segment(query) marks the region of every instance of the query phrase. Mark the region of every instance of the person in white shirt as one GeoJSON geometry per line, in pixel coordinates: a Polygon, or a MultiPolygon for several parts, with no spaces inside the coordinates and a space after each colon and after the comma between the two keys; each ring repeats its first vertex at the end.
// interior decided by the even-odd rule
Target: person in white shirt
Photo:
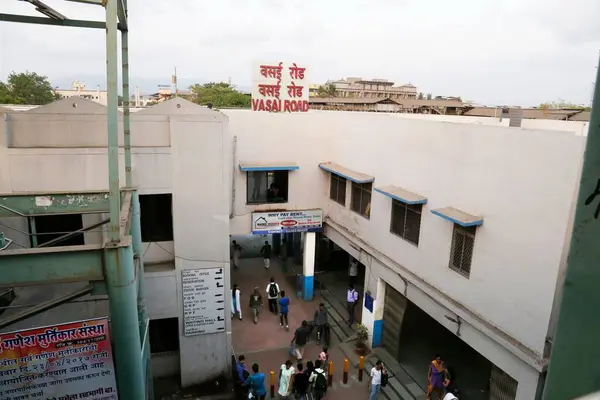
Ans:
{"type": "Polygon", "coordinates": [[[443,400],[458,400],[457,394],[458,396],[458,390],[454,390],[449,392],[443,397],[443,400]]]}
{"type": "Polygon", "coordinates": [[[233,319],[236,313],[237,313],[240,320],[242,320],[242,315],[240,297],[241,292],[240,291],[237,284],[234,284],[231,290],[231,318],[233,319]]]}
{"type": "Polygon", "coordinates": [[[380,359],[376,363],[375,367],[372,368],[370,374],[370,393],[369,400],[376,400],[378,394],[381,388],[381,384],[382,374],[386,373],[383,363],[380,359]]]}
{"type": "Polygon", "coordinates": [[[272,277],[269,284],[267,285],[266,290],[268,301],[269,311],[277,315],[278,313],[278,308],[277,301],[280,291],[280,289],[274,278],[272,277]]]}
{"type": "Polygon", "coordinates": [[[355,285],[357,280],[358,272],[358,261],[354,258],[352,256],[349,266],[349,284],[351,285],[355,285]]]}

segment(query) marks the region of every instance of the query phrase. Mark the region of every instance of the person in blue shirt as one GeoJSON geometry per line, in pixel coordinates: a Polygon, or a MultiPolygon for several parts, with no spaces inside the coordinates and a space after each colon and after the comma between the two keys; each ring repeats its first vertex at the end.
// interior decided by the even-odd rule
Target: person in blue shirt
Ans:
{"type": "Polygon", "coordinates": [[[240,355],[236,364],[236,381],[234,382],[235,386],[234,386],[238,399],[244,399],[244,394],[243,385],[246,381],[249,376],[249,374],[246,369],[245,360],[245,356],[240,355]]]}
{"type": "Polygon", "coordinates": [[[265,400],[266,394],[265,378],[265,374],[259,372],[259,365],[255,362],[252,367],[253,374],[247,378],[243,385],[249,388],[253,396],[259,400],[265,400]]]}
{"type": "Polygon", "coordinates": [[[288,321],[288,315],[290,300],[285,294],[285,291],[282,290],[280,293],[280,298],[279,302],[280,308],[280,325],[286,329],[284,330],[289,330],[288,321]],[[285,326],[284,324],[285,321],[285,326]]]}

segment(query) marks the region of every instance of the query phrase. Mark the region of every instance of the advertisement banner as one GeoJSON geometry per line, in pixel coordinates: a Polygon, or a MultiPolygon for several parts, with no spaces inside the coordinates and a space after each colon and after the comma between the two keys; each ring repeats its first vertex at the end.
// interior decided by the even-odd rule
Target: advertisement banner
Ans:
{"type": "Polygon", "coordinates": [[[110,340],[108,319],[102,318],[0,334],[0,400],[35,399],[53,400],[66,399],[113,400],[118,399],[110,340]]]}
{"type": "Polygon", "coordinates": [[[321,232],[323,223],[323,214],[321,209],[316,209],[312,210],[289,211],[279,212],[264,212],[252,213],[252,234],[270,234],[300,232],[321,232]]]}
{"type": "Polygon", "coordinates": [[[309,84],[305,66],[298,63],[277,61],[279,62],[256,62],[253,69],[251,103],[253,111],[278,112],[307,112],[309,109],[309,84]]]}

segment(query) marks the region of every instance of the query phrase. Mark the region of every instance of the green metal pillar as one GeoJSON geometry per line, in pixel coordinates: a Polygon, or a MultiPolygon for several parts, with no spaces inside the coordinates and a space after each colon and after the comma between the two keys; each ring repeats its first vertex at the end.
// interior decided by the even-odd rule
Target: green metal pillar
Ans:
{"type": "MultiPolygon", "coordinates": [[[[600,390],[600,370],[598,363],[600,356],[600,319],[598,312],[600,305],[600,291],[598,287],[600,280],[600,91],[600,85],[596,84],[590,122],[583,162],[579,191],[576,207],[572,236],[568,257],[563,290],[558,319],[552,346],[547,376],[543,396],[543,400],[562,400],[573,399],[600,390]]],[[[600,68],[595,81],[600,83],[600,68]]]]}
{"type": "Polygon", "coordinates": [[[111,323],[117,375],[119,398],[135,400],[144,400],[146,388],[143,360],[140,356],[141,348],[137,308],[136,277],[132,246],[122,247],[121,240],[128,240],[120,237],[120,202],[118,120],[118,57],[117,16],[118,0],[107,0],[105,5],[106,15],[106,54],[107,60],[108,124],[109,204],[110,219],[105,258],[105,271],[109,301],[111,323]]]}
{"type": "MultiPolygon", "coordinates": [[[[126,187],[132,187],[131,146],[130,103],[129,74],[128,36],[128,31],[124,30],[121,33],[121,41],[122,53],[121,57],[122,61],[122,85],[123,107],[123,118],[124,140],[124,155],[125,167],[126,187]]],[[[127,11],[127,2],[124,0],[125,11],[127,11]]]]}
{"type": "MultiPolygon", "coordinates": [[[[145,293],[144,267],[141,230],[141,219],[139,195],[136,189],[132,195],[131,233],[133,241],[133,251],[137,254],[139,267],[138,276],[138,290],[137,297],[139,330],[141,341],[145,335],[147,314],[146,310],[145,293]]],[[[149,399],[154,399],[153,388],[153,378],[150,366],[150,348],[149,343],[144,348],[144,353],[143,358],[147,364],[148,377],[149,383],[148,387],[149,391],[148,396],[149,399]]]]}
{"type": "Polygon", "coordinates": [[[117,50],[118,46],[117,29],[117,4],[118,0],[107,0],[105,7],[106,13],[106,47],[107,69],[107,109],[108,149],[109,183],[109,211],[110,219],[108,233],[108,237],[111,242],[118,242],[120,233],[120,200],[119,167],[118,118],[118,63],[117,50]]]}
{"type": "Polygon", "coordinates": [[[142,343],[140,339],[137,307],[136,280],[132,245],[127,247],[107,248],[105,255],[106,280],[109,299],[111,326],[116,365],[117,381],[119,398],[135,400],[145,400],[146,384],[144,380],[144,370],[145,366],[140,355],[142,343]]]}

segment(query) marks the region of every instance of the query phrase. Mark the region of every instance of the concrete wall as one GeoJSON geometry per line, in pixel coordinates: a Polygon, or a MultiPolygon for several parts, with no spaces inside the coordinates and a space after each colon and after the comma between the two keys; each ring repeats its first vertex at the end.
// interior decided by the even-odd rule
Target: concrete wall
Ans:
{"type": "Polygon", "coordinates": [[[340,117],[327,119],[318,118],[321,114],[276,114],[254,113],[244,110],[223,110],[229,119],[231,140],[237,135],[237,152],[233,177],[235,184],[235,198],[234,217],[231,222],[231,234],[236,235],[250,234],[251,228],[251,213],[255,211],[264,211],[274,209],[304,209],[320,207],[328,189],[321,177],[320,171],[315,166],[331,157],[331,150],[337,140],[335,133],[335,126],[340,117]],[[300,170],[289,172],[288,203],[267,205],[246,205],[247,184],[246,173],[239,170],[239,162],[254,163],[283,162],[298,162],[300,170]]]}
{"type": "MultiPolygon", "coordinates": [[[[226,115],[202,109],[205,115],[183,100],[175,100],[135,113],[132,117],[133,158],[134,182],[142,193],[173,193],[175,243],[148,244],[145,262],[172,262],[176,253],[175,270],[148,273],[150,315],[154,317],[181,316],[181,269],[226,266],[229,258],[228,235],[250,234],[250,213],[261,210],[323,208],[326,219],[376,251],[403,273],[408,273],[429,289],[428,295],[446,298],[449,307],[474,316],[473,328],[530,364],[542,353],[550,315],[584,141],[570,122],[542,121],[554,131],[499,127],[475,123],[451,123],[428,116],[332,112],[312,112],[304,114],[273,114],[234,110],[223,111],[226,115]],[[391,200],[373,192],[370,221],[328,200],[329,175],[318,168],[319,162],[330,161],[375,177],[375,186],[396,185],[426,196],[430,202],[424,207],[419,248],[389,233],[391,200]],[[271,162],[296,161],[301,170],[290,172],[288,204],[246,206],[246,175],[238,170],[239,162],[271,162]],[[470,280],[448,269],[452,224],[429,213],[430,209],[452,206],[485,218],[483,226],[478,228],[470,280]],[[155,147],[166,137],[171,147],[155,147]],[[238,143],[234,159],[232,143],[235,135],[238,143]],[[235,186],[235,201],[231,208],[232,182],[235,186]]],[[[81,117],[56,117],[54,123],[32,129],[35,133],[43,129],[45,146],[60,143],[58,148],[36,148],[36,136],[24,125],[8,125],[9,148],[0,147],[7,155],[5,165],[10,174],[0,174],[1,192],[107,189],[106,150],[101,148],[102,118],[90,105],[89,113],[100,121],[97,125],[84,118],[78,126],[72,120],[81,117]],[[86,132],[80,138],[66,132],[86,132]]],[[[209,335],[182,339],[182,378],[185,384],[198,380],[207,365],[225,362],[218,356],[201,361],[201,347],[227,350],[226,335],[209,335]]],[[[21,113],[35,121],[44,107],[21,113]]],[[[375,272],[367,285],[374,292],[377,275],[384,272],[375,272]]],[[[72,112],[69,102],[53,113],[72,112]]],[[[509,373],[510,369],[499,360],[499,366],[509,373]]]]}
{"type": "MultiPolygon", "coordinates": [[[[150,319],[178,317],[182,325],[181,270],[190,268],[227,267],[229,262],[229,200],[231,185],[231,163],[225,115],[196,106],[179,99],[132,115],[132,177],[141,194],[173,193],[174,242],[144,243],[144,258],[146,266],[147,306],[150,319]],[[211,188],[210,196],[205,190],[211,188]]],[[[93,102],[77,99],[77,107],[73,107],[74,99],[66,99],[47,106],[12,114],[1,126],[0,167],[0,193],[108,190],[108,170],[106,146],[106,109],[93,102]]],[[[166,368],[165,375],[181,370],[182,385],[186,386],[202,382],[229,371],[230,355],[230,322],[227,318],[227,333],[179,338],[182,357],[171,355],[153,356],[154,367],[166,368]],[[172,366],[176,359],[178,367],[172,366]]],[[[9,218],[0,222],[25,232],[29,229],[25,218],[9,218]]],[[[9,228],[1,228],[7,232],[12,231],[9,237],[24,247],[29,247],[28,236],[9,228]]],[[[85,243],[101,243],[102,231],[85,233],[85,243]]],[[[104,216],[100,214],[84,215],[84,226],[100,221],[104,216]]],[[[121,148],[120,167],[121,186],[125,186],[124,157],[121,148]]]]}
{"type": "MultiPolygon", "coordinates": [[[[474,349],[519,382],[516,400],[530,400],[535,397],[539,373],[540,365],[535,365],[532,358],[525,360],[523,352],[518,349],[507,350],[507,342],[492,338],[493,332],[483,327],[464,313],[456,310],[452,303],[444,300],[440,294],[413,279],[404,281],[406,274],[399,274],[395,266],[379,253],[375,255],[370,253],[377,253],[362,241],[356,239],[352,234],[338,230],[331,225],[327,225],[325,232],[336,244],[368,266],[373,277],[381,278],[385,283],[404,295],[408,299],[440,323],[443,327],[456,334],[458,326],[445,317],[449,316],[453,318],[457,315],[461,315],[462,321],[460,329],[460,337],[474,349]]],[[[385,291],[380,292],[371,290],[371,294],[374,298],[374,313],[369,312],[363,305],[361,322],[369,328],[369,340],[373,341],[374,327],[374,322],[383,318],[385,291]]]]}
{"type": "MultiPolygon", "coordinates": [[[[227,129],[226,118],[218,112],[207,110],[205,115],[200,115],[171,117],[172,145],[173,219],[175,244],[177,288],[180,314],[182,309],[181,300],[181,270],[222,267],[226,270],[225,283],[225,293],[229,293],[229,212],[228,201],[230,186],[229,181],[230,171],[229,142],[224,134],[227,129]]],[[[230,345],[231,319],[226,317],[226,333],[211,334],[180,338],[181,370],[181,380],[183,386],[204,382],[226,372],[231,358],[230,345]]],[[[226,296],[225,310],[230,310],[230,296],[226,296]]],[[[182,325],[179,332],[183,332],[182,325]]]]}
{"type": "MultiPolygon", "coordinates": [[[[303,209],[322,205],[325,215],[373,245],[379,250],[495,325],[535,352],[542,353],[552,301],[584,140],[571,132],[545,131],[438,122],[396,116],[353,113],[323,113],[288,115],[259,114],[242,111],[227,111],[232,131],[238,138],[239,160],[269,162],[283,159],[299,162],[300,171],[290,172],[290,204],[276,207],[303,209]],[[419,248],[414,246],[389,233],[391,200],[377,193],[373,193],[371,219],[366,219],[327,199],[329,175],[317,169],[319,161],[332,161],[375,177],[375,186],[397,185],[428,197],[430,202],[424,207],[419,248]],[[485,218],[484,226],[478,228],[471,278],[466,279],[447,268],[453,225],[431,214],[430,209],[452,206],[485,218]]],[[[245,206],[245,175],[237,172],[236,187],[235,217],[232,223],[232,233],[241,234],[250,232],[250,211],[269,207],[245,206]]]]}

